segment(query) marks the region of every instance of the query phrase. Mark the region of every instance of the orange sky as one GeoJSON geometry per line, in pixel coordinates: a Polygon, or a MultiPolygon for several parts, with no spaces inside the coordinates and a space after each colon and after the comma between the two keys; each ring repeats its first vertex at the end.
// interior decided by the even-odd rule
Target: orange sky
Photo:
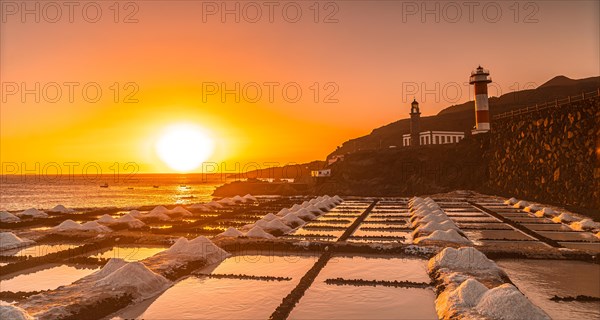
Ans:
{"type": "MultiPolygon", "coordinates": [[[[274,8],[273,22],[269,22],[268,2],[253,2],[262,6],[262,16],[255,24],[245,21],[255,17],[255,8],[247,7],[238,24],[230,13],[222,23],[220,14],[203,16],[214,2],[188,1],[136,1],[135,23],[122,23],[133,9],[122,2],[116,24],[112,1],[98,2],[103,14],[95,24],[86,21],[94,18],[94,7],[84,17],[81,6],[74,7],[73,22],[69,22],[68,8],[61,2],[62,15],[54,24],[55,9],[40,2],[40,22],[36,24],[34,14],[21,16],[22,6],[14,13],[14,2],[2,1],[0,75],[2,83],[0,156],[2,162],[26,162],[32,169],[33,163],[96,162],[106,166],[113,162],[139,164],[141,172],[171,172],[154,153],[154,143],[163,128],[173,123],[188,122],[205,127],[216,143],[215,154],[207,161],[248,162],[302,162],[321,159],[347,139],[367,134],[374,128],[408,116],[407,85],[415,83],[434,92],[423,96],[422,90],[416,93],[424,115],[431,115],[452,104],[470,100],[467,82],[470,71],[480,64],[489,69],[496,84],[504,93],[520,88],[539,85],[560,73],[574,79],[599,75],[599,5],[597,1],[541,1],[529,7],[520,2],[517,19],[513,2],[477,2],[471,24],[468,7],[459,1],[461,17],[457,23],[451,22],[457,11],[445,2],[428,2],[429,8],[439,5],[440,23],[430,14],[422,21],[421,12],[409,14],[413,2],[375,1],[340,1],[329,7],[325,1],[319,4],[319,23],[315,23],[313,2],[285,2],[274,8]],[[253,104],[241,95],[238,103],[234,95],[202,97],[207,83],[224,83],[230,88],[255,83],[260,85],[262,96],[253,104]],[[38,83],[49,90],[36,103],[34,95],[8,94],[14,83],[31,89],[38,83]],[[103,90],[99,102],[86,102],[80,89],[87,83],[96,83],[103,90]],[[303,92],[297,103],[287,102],[281,92],[282,86],[296,82],[303,92]],[[135,83],[139,89],[134,97],[139,102],[123,103],[127,91],[122,88],[128,82],[135,83]],[[322,103],[334,86],[322,88],[331,81],[339,90],[334,97],[338,102],[322,103]],[[52,81],[59,84],[63,95],[54,103],[52,81]],[[64,82],[77,82],[71,103],[64,82]],[[303,11],[297,23],[284,20],[293,18],[296,3],[303,11]],[[455,87],[462,84],[462,92],[444,96],[443,89],[455,87]],[[116,82],[122,86],[116,104],[111,85],[116,82]],[[334,23],[322,23],[326,15],[337,9],[334,23]],[[266,82],[277,82],[271,103],[266,82]],[[314,82],[321,86],[318,104],[314,102],[314,82]],[[496,4],[503,13],[494,22],[496,4]],[[288,16],[281,9],[287,3],[288,16]]],[[[248,87],[248,97],[254,96],[254,87],[248,87]]],[[[249,3],[240,1],[240,12],[249,3]]],[[[31,9],[38,2],[28,1],[31,9]]],[[[236,1],[227,1],[230,9],[236,1]]]]}

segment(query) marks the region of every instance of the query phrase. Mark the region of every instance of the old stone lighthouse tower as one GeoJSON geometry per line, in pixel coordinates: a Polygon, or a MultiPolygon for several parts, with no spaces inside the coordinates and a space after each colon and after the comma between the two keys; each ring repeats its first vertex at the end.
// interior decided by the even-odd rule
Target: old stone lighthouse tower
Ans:
{"type": "Polygon", "coordinates": [[[411,139],[410,146],[420,146],[420,117],[419,104],[414,98],[411,104],[411,108],[410,117],[411,115],[410,128],[411,139]]]}

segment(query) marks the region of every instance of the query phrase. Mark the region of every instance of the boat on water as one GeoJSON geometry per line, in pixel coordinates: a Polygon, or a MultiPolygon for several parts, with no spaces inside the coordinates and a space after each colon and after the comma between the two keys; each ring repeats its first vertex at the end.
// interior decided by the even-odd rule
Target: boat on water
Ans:
{"type": "Polygon", "coordinates": [[[153,185],[153,188],[159,188],[159,186],[157,185],[153,185]]]}
{"type": "Polygon", "coordinates": [[[105,183],[99,186],[102,188],[108,188],[108,184],[107,183],[105,183]]]}

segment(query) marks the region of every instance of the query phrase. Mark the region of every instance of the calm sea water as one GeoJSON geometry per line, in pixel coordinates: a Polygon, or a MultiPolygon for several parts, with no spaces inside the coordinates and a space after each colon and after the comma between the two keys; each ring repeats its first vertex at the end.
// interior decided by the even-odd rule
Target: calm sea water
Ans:
{"type": "Polygon", "coordinates": [[[22,210],[33,207],[40,209],[49,209],[59,204],[72,208],[94,208],[111,207],[126,208],[147,205],[170,204],[188,204],[211,201],[214,189],[218,186],[229,181],[219,177],[209,177],[198,174],[185,175],[179,174],[138,174],[131,177],[117,177],[108,175],[99,177],[73,176],[56,177],[52,179],[35,176],[0,175],[0,210],[22,210]],[[106,188],[99,186],[108,184],[106,188]]]}

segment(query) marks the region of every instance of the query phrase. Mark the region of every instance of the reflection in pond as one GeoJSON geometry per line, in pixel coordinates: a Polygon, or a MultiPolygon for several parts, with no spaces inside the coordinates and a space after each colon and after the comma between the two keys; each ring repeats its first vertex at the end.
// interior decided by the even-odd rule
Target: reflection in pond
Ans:
{"type": "Polygon", "coordinates": [[[384,319],[438,319],[434,306],[435,295],[432,289],[426,289],[360,286],[347,286],[329,285],[323,282],[324,278],[320,276],[307,291],[298,304],[291,312],[289,319],[367,319],[371,318],[384,319]]]}
{"type": "Polygon", "coordinates": [[[63,285],[67,285],[81,278],[90,274],[99,269],[99,267],[87,268],[77,268],[65,265],[61,265],[52,268],[40,270],[31,273],[19,275],[10,279],[0,281],[0,291],[10,291],[14,292],[21,291],[27,292],[32,291],[51,290],[63,285]]]}
{"type": "Polygon", "coordinates": [[[127,261],[139,261],[154,255],[166,249],[165,247],[130,247],[122,246],[124,247],[117,246],[119,247],[114,247],[107,251],[93,255],[92,257],[108,259],[113,258],[119,258],[123,259],[127,261]]]}
{"type": "Polygon", "coordinates": [[[58,252],[79,247],[79,245],[71,244],[55,244],[51,245],[37,245],[21,248],[2,251],[0,252],[0,256],[26,256],[39,257],[58,252]]]}
{"type": "Polygon", "coordinates": [[[563,297],[569,296],[573,297],[584,295],[595,297],[600,297],[600,267],[596,264],[577,261],[545,260],[527,260],[511,259],[497,261],[498,265],[505,270],[513,283],[535,304],[547,313],[554,319],[600,319],[600,301],[590,302],[564,301],[556,302],[549,299],[556,295],[563,297]]]}
{"type": "Polygon", "coordinates": [[[142,304],[128,308],[120,312],[119,316],[125,319],[132,318],[155,319],[267,319],[279,304],[281,300],[294,288],[294,284],[289,281],[269,281],[226,279],[218,279],[202,277],[190,277],[176,284],[154,300],[149,306],[142,304]]]}

